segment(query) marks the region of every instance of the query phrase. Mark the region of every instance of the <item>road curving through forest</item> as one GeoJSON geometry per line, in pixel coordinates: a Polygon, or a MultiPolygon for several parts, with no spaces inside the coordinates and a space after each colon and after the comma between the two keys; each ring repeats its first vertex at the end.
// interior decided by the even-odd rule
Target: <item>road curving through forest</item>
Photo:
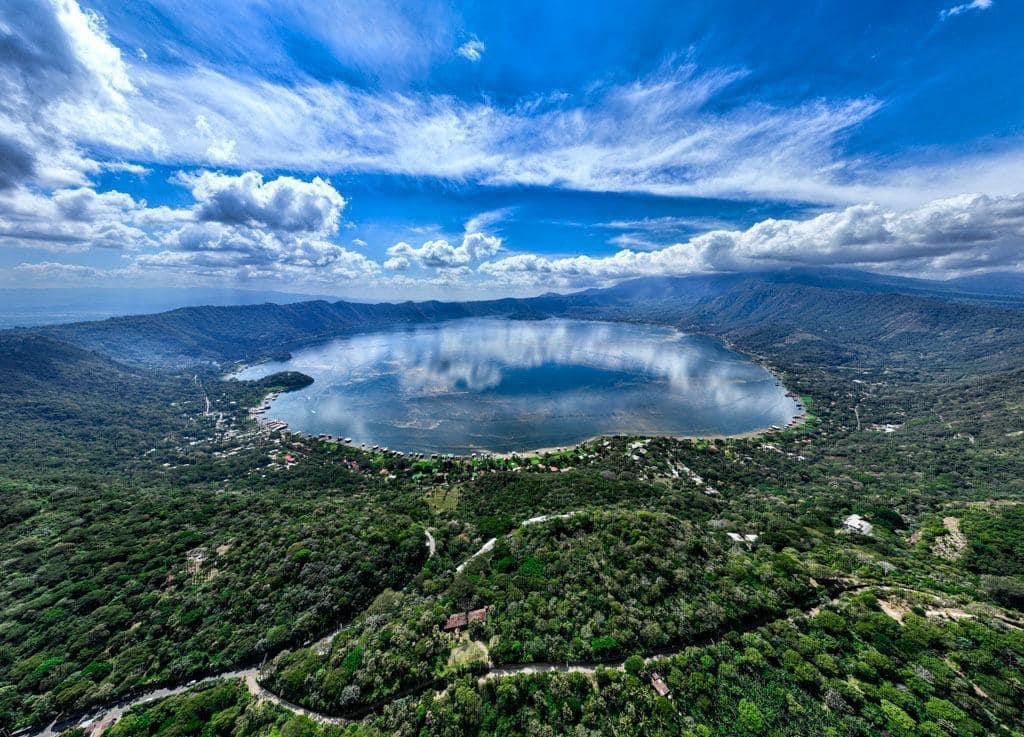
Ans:
{"type": "MultiPolygon", "coordinates": [[[[56,737],[61,731],[78,726],[83,728],[90,737],[98,737],[132,708],[183,693],[199,685],[219,680],[241,679],[252,697],[258,701],[271,703],[278,707],[321,724],[344,725],[356,720],[322,713],[292,703],[267,689],[259,683],[259,668],[254,667],[215,674],[180,685],[157,688],[137,696],[123,699],[109,706],[95,709],[85,715],[53,722],[41,731],[34,733],[33,737],[56,737]]],[[[542,673],[581,673],[592,675],[600,668],[623,670],[626,659],[606,661],[488,665],[486,671],[479,674],[478,683],[499,678],[542,673]]],[[[835,582],[834,591],[827,599],[812,602],[798,611],[801,616],[812,616],[844,596],[872,589],[880,591],[904,591],[922,593],[938,598],[936,594],[905,587],[843,579],[835,582]]],[[[404,690],[398,694],[369,706],[361,711],[359,719],[401,699],[415,696],[438,686],[440,679],[430,681],[404,690]]],[[[745,633],[782,621],[792,621],[796,615],[791,611],[772,619],[738,623],[728,631],[745,633]]],[[[646,663],[675,655],[700,642],[692,641],[684,645],[651,654],[644,658],[646,663]]],[[[544,515],[526,520],[519,527],[568,518],[576,512],[559,515],[544,515]]],[[[456,572],[462,571],[470,561],[490,551],[497,540],[491,539],[456,568],[456,572]]],[[[322,651],[345,625],[318,641],[317,645],[322,651]]],[[[425,530],[429,557],[433,557],[436,543],[430,532],[425,530]]],[[[997,614],[993,616],[1011,627],[1021,626],[997,614]]],[[[714,638],[700,638],[709,641],[714,638]]]]}
{"type": "MultiPolygon", "coordinates": [[[[82,718],[51,723],[46,729],[36,733],[37,737],[54,737],[62,731],[77,726],[83,727],[91,737],[97,737],[131,708],[183,693],[199,685],[223,679],[228,680],[241,679],[252,697],[257,700],[271,703],[294,714],[304,716],[320,724],[346,725],[355,719],[325,714],[292,703],[263,687],[259,682],[259,668],[251,668],[212,675],[180,686],[155,689],[132,699],[119,702],[111,707],[101,708],[82,718]]],[[[622,670],[625,659],[604,662],[560,663],[529,663],[488,666],[486,672],[479,674],[479,683],[498,678],[535,673],[574,672],[592,674],[599,668],[622,670]]],[[[405,690],[392,698],[379,702],[364,710],[368,715],[400,699],[418,695],[436,686],[439,682],[435,680],[405,690]]],[[[841,590],[824,602],[818,601],[802,610],[802,614],[833,603],[841,596],[874,587],[873,583],[841,590]]],[[[732,630],[743,632],[752,631],[779,621],[792,619],[792,613],[770,620],[754,622],[732,630]]],[[[648,656],[644,661],[649,662],[676,654],[696,643],[690,642],[678,649],[648,656]]]]}

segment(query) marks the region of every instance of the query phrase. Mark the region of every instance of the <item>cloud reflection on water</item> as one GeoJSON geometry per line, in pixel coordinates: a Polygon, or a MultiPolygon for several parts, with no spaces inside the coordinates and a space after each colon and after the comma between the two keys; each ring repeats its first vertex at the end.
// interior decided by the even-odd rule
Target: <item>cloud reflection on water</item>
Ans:
{"type": "Polygon", "coordinates": [[[765,370],[709,339],[657,327],[563,320],[530,321],[471,319],[355,336],[300,350],[290,360],[249,368],[239,376],[247,379],[286,369],[304,371],[317,381],[309,388],[277,399],[270,414],[288,421],[293,428],[313,433],[327,432],[400,449],[463,452],[474,449],[511,450],[573,443],[593,435],[619,432],[661,434],[733,434],[789,421],[795,406],[765,370]]]}

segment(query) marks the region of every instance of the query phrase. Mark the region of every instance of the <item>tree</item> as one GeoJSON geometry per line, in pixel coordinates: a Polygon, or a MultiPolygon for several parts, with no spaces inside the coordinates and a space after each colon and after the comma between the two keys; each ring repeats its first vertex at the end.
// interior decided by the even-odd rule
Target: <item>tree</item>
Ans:
{"type": "Polygon", "coordinates": [[[903,709],[890,701],[883,699],[880,704],[883,712],[886,718],[887,725],[890,731],[895,735],[910,735],[914,732],[915,722],[903,709]]]}
{"type": "Polygon", "coordinates": [[[763,733],[766,727],[766,721],[763,713],[757,704],[743,697],[738,704],[738,715],[737,726],[742,734],[758,735],[763,733]]]}

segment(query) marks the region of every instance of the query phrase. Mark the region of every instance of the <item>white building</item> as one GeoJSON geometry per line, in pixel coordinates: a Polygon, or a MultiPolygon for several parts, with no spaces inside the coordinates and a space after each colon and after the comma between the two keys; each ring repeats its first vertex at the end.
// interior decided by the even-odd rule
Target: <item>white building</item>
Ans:
{"type": "Polygon", "coordinates": [[[851,514],[843,521],[843,531],[849,533],[858,534],[866,536],[873,536],[873,525],[858,514],[851,514]]]}

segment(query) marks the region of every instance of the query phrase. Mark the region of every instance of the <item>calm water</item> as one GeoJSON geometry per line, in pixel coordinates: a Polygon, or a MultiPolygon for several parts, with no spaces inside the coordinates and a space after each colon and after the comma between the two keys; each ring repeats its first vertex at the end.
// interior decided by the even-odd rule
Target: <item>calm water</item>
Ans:
{"type": "Polygon", "coordinates": [[[501,452],[567,445],[601,434],[676,435],[682,436],[735,434],[785,424],[797,414],[796,404],[766,370],[709,338],[684,335],[667,328],[562,320],[530,321],[471,319],[354,336],[299,350],[291,359],[247,368],[237,378],[252,379],[283,370],[298,370],[316,379],[310,387],[278,397],[266,416],[287,421],[292,429],[312,434],[326,433],[396,450],[466,454],[480,449],[501,452]]]}

